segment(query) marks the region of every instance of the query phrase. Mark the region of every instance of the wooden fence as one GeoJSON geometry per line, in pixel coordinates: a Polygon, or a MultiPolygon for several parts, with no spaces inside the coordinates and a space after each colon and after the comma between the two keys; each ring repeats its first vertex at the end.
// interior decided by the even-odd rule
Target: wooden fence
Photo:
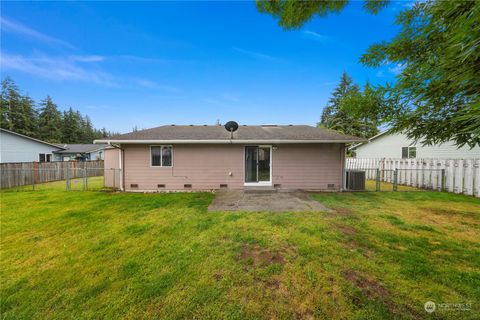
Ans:
{"type": "Polygon", "coordinates": [[[0,163],[0,188],[11,188],[20,186],[61,180],[65,180],[68,178],[78,178],[86,176],[103,176],[104,160],[97,160],[95,161],[91,161],[79,162],[75,161],[65,162],[50,162],[40,163],[36,162],[14,163],[0,163]]]}
{"type": "Polygon", "coordinates": [[[347,158],[346,165],[346,169],[356,169],[365,171],[367,179],[375,179],[376,175],[380,172],[380,180],[392,183],[395,175],[397,175],[397,184],[437,190],[443,190],[454,193],[472,195],[476,197],[480,197],[480,159],[400,159],[384,158],[380,159],[366,158],[361,159],[353,158],[347,158]]]}

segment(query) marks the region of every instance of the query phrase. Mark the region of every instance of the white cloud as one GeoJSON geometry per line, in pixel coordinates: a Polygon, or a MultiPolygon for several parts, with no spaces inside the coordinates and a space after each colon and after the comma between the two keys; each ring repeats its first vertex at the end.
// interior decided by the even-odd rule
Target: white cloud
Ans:
{"type": "Polygon", "coordinates": [[[401,73],[405,67],[403,64],[397,64],[392,67],[390,67],[389,66],[388,71],[394,74],[395,75],[397,75],[401,73]]]}
{"type": "Polygon", "coordinates": [[[74,56],[70,56],[70,59],[75,61],[82,62],[100,62],[105,60],[106,58],[102,56],[96,55],[72,55],[74,56]]]}
{"type": "Polygon", "coordinates": [[[133,78],[132,80],[134,84],[138,85],[142,87],[151,89],[167,91],[172,92],[178,92],[182,91],[179,88],[172,86],[158,83],[147,79],[139,78],[133,78]]]}
{"type": "Polygon", "coordinates": [[[234,50],[252,58],[266,61],[277,62],[284,62],[285,60],[269,55],[253,51],[251,51],[236,47],[233,47],[234,50]]]}
{"type": "Polygon", "coordinates": [[[51,57],[43,55],[37,55],[29,57],[18,55],[12,55],[4,53],[1,53],[1,68],[7,70],[14,70],[41,77],[56,80],[68,80],[87,81],[105,85],[116,85],[116,84],[111,75],[102,71],[92,68],[89,69],[78,65],[73,60],[60,57],[51,57]]]}
{"type": "Polygon", "coordinates": [[[318,41],[323,41],[321,42],[328,40],[328,37],[313,31],[307,30],[305,30],[301,33],[305,36],[304,37],[312,39],[318,41]]]}
{"type": "Polygon", "coordinates": [[[57,38],[49,36],[40,32],[30,28],[20,23],[0,17],[0,25],[2,30],[5,31],[14,33],[22,35],[29,38],[35,39],[41,42],[53,45],[58,45],[72,49],[76,48],[71,44],[67,42],[57,38]]]}

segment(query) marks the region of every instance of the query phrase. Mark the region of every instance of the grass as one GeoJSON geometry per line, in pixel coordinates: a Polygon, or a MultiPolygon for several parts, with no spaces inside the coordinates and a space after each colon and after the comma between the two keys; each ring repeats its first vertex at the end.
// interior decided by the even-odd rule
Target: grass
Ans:
{"type": "Polygon", "coordinates": [[[334,210],[329,212],[281,213],[244,213],[206,212],[213,195],[206,193],[142,194],[64,191],[51,189],[33,192],[1,192],[1,231],[0,288],[2,319],[124,318],[147,319],[207,318],[250,319],[292,318],[357,319],[421,319],[425,318],[474,319],[480,313],[480,200],[464,196],[432,192],[334,193],[316,194],[312,196],[334,210]],[[471,311],[438,309],[431,315],[424,311],[423,304],[429,300],[439,303],[471,303],[471,311]]]}

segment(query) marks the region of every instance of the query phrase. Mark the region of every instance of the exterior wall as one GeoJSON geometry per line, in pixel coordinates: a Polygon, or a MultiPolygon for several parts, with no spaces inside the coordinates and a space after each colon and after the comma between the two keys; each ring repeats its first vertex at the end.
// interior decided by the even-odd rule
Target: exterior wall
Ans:
{"type": "Polygon", "coordinates": [[[122,176],[121,178],[120,163],[120,158],[121,154],[119,149],[115,148],[109,148],[104,150],[105,155],[104,164],[104,183],[106,187],[121,189],[121,182],[122,176]]]}
{"type": "Polygon", "coordinates": [[[281,184],[281,188],[290,189],[301,189],[324,190],[330,189],[337,190],[341,189],[342,183],[343,161],[344,149],[343,144],[314,144],[310,145],[306,144],[279,145],[277,149],[273,153],[272,163],[273,184],[281,184]],[[334,184],[329,188],[328,184],[334,184]]]}
{"type": "Polygon", "coordinates": [[[105,150],[97,150],[99,151],[91,152],[90,155],[89,159],[92,160],[104,160],[104,156],[105,150]]]}
{"type": "Polygon", "coordinates": [[[356,158],[402,158],[402,147],[407,147],[412,145],[413,141],[412,141],[401,134],[394,134],[390,135],[383,135],[370,142],[368,142],[356,148],[356,158]]]}
{"type": "MultiPolygon", "coordinates": [[[[221,184],[227,184],[229,189],[244,189],[244,145],[173,145],[173,167],[150,167],[150,145],[127,145],[121,146],[124,150],[123,162],[125,185],[126,191],[143,190],[184,190],[184,184],[191,184],[193,190],[202,190],[219,189],[221,184]],[[159,188],[157,184],[165,184],[165,188],[159,188]],[[130,186],[137,183],[138,187],[130,186]]],[[[344,144],[283,144],[274,147],[272,154],[272,184],[281,184],[280,188],[291,189],[340,190],[342,183],[344,144]],[[329,188],[328,184],[334,184],[329,188]]],[[[105,153],[105,168],[109,167],[111,162],[119,156],[109,150],[105,153]]]]}
{"type": "MultiPolygon", "coordinates": [[[[32,140],[13,134],[4,131],[0,131],[0,163],[19,162],[28,162],[39,161],[39,153],[52,154],[52,152],[60,149],[43,143],[32,140]]],[[[54,159],[52,155],[52,161],[54,159]]]]}
{"type": "Polygon", "coordinates": [[[364,144],[356,148],[356,158],[402,158],[402,147],[412,146],[416,146],[417,148],[416,158],[456,159],[467,159],[480,158],[480,147],[478,146],[472,149],[468,147],[457,148],[453,143],[448,142],[440,145],[430,146],[423,146],[419,143],[415,144],[413,140],[408,139],[404,134],[393,134],[389,135],[383,135],[370,142],[364,144]]]}

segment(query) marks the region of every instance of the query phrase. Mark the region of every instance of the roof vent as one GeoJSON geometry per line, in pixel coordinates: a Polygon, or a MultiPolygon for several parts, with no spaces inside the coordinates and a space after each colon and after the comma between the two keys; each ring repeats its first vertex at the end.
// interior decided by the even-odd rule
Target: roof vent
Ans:
{"type": "Polygon", "coordinates": [[[263,124],[260,126],[265,127],[277,127],[277,125],[275,124],[263,124]]]}
{"type": "Polygon", "coordinates": [[[171,124],[171,126],[177,126],[175,124],[171,124]]]}

